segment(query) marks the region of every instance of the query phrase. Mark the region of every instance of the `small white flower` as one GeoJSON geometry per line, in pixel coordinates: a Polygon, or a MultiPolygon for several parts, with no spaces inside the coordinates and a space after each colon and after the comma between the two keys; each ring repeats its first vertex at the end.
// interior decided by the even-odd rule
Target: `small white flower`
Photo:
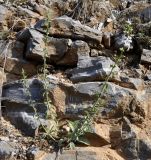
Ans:
{"type": "Polygon", "coordinates": [[[129,18],[126,22],[131,25],[132,23],[132,22],[129,18]]]}

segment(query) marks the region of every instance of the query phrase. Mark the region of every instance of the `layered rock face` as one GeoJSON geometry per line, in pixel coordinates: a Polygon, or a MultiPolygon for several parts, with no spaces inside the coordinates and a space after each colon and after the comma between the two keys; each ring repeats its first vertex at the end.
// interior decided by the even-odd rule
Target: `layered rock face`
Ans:
{"type": "Polygon", "coordinates": [[[150,67],[151,63],[150,28],[150,3],[143,1],[135,1],[131,4],[130,1],[111,0],[107,1],[91,0],[68,0],[36,1],[32,0],[26,1],[7,1],[0,0],[0,87],[1,100],[0,115],[2,113],[0,127],[0,160],[56,160],[125,160],[147,160],[151,159],[151,89],[151,74],[150,67]],[[89,146],[78,144],[74,150],[61,149],[56,147],[39,133],[40,125],[49,126],[52,122],[46,117],[48,110],[45,100],[45,79],[47,79],[47,85],[48,95],[51,101],[51,107],[54,107],[56,112],[58,121],[63,122],[65,129],[68,130],[66,126],[67,120],[73,121],[82,119],[84,115],[99,99],[105,102],[99,109],[97,116],[92,126],[92,131],[84,135],[89,141],[89,146]],[[125,36],[116,37],[117,33],[131,17],[131,22],[129,26],[133,25],[133,34],[139,41],[142,48],[141,64],[136,68],[131,63],[137,60],[136,50],[131,49],[133,46],[132,41],[125,36]],[[120,52],[126,45],[126,53],[120,57],[120,52]],[[42,79],[43,73],[43,63],[45,67],[46,76],[42,79]],[[104,87],[107,86],[107,90],[103,93],[104,87]],[[127,51],[130,48],[132,52],[127,51]]]}

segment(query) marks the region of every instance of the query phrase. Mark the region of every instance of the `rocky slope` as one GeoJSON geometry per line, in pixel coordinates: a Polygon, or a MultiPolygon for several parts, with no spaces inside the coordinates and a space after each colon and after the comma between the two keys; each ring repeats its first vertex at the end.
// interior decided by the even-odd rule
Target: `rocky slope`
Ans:
{"type": "MultiPolygon", "coordinates": [[[[0,0],[0,82],[1,104],[0,111],[2,115],[0,125],[0,160],[86,160],[147,160],[151,159],[151,73],[150,69],[151,61],[151,35],[150,31],[151,25],[151,6],[149,2],[136,0],[132,3],[129,1],[111,0],[107,1],[103,0],[50,0],[46,1],[38,0],[14,0],[10,1],[0,0]],[[64,122],[67,120],[81,119],[86,110],[93,106],[96,101],[96,95],[101,95],[104,84],[108,85],[107,92],[102,95],[102,99],[106,102],[100,109],[97,117],[92,127],[93,132],[89,133],[85,135],[89,141],[89,146],[78,144],[74,150],[64,148],[58,151],[53,144],[42,137],[39,132],[40,122],[47,125],[49,122],[46,118],[47,108],[44,102],[44,85],[42,79],[38,78],[42,75],[43,57],[46,56],[48,87],[52,105],[56,110],[58,119],[64,122]],[[117,47],[112,43],[113,37],[124,25],[126,21],[131,21],[134,36],[138,39],[143,49],[140,66],[134,67],[132,63],[137,62],[137,49],[127,53],[117,65],[115,56],[118,56],[119,44],[124,41],[125,47],[129,39],[118,39],[117,47]],[[22,70],[25,71],[27,78],[26,82],[29,87],[30,96],[35,105],[40,121],[35,117],[35,113],[29,100],[29,95],[25,94],[24,89],[24,85],[21,80],[23,77],[22,70]],[[51,24],[48,28],[46,17],[51,20],[51,24]],[[111,76],[110,77],[106,83],[107,76],[111,76]],[[47,37],[47,43],[44,41],[47,37]],[[48,53],[45,55],[45,49],[48,53]],[[112,71],[112,76],[109,75],[112,71]]],[[[68,128],[65,124],[62,129],[67,131],[68,128]]]]}

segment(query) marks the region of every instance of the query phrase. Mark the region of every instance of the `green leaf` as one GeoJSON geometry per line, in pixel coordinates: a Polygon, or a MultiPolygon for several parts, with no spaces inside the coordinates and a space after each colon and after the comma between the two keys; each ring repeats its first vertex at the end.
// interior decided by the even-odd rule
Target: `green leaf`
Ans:
{"type": "Polygon", "coordinates": [[[75,149],[75,144],[72,142],[70,142],[69,145],[70,149],[75,149]]]}
{"type": "Polygon", "coordinates": [[[94,133],[94,132],[91,126],[88,126],[86,132],[89,133],[94,133]]]}
{"type": "Polygon", "coordinates": [[[87,138],[83,137],[79,137],[78,142],[79,142],[88,146],[90,145],[90,143],[87,138]]]}
{"type": "Polygon", "coordinates": [[[73,121],[72,123],[72,121],[68,121],[68,124],[72,132],[74,132],[77,127],[78,122],[77,121],[73,121]]]}

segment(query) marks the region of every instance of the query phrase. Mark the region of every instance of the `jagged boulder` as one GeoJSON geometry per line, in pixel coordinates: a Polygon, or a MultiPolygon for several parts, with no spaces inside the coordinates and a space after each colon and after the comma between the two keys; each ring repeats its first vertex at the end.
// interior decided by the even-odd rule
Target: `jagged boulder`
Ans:
{"type": "Polygon", "coordinates": [[[24,69],[24,70],[29,76],[37,74],[36,73],[36,66],[30,62],[26,61],[23,57],[25,56],[23,55],[24,49],[24,44],[18,41],[14,41],[10,40],[11,41],[7,42],[3,40],[1,40],[0,43],[0,67],[4,67],[6,71],[12,74],[18,75],[22,75],[22,69],[24,69]]]}
{"type": "Polygon", "coordinates": [[[31,59],[35,61],[42,61],[44,56],[45,56],[48,62],[56,62],[62,58],[64,56],[68,49],[68,47],[70,40],[68,39],[58,38],[48,37],[48,39],[46,43],[45,42],[45,36],[41,33],[33,29],[26,29],[24,30],[18,34],[18,40],[24,42],[25,45],[27,45],[25,53],[25,57],[28,59],[31,59]]]}
{"type": "MultiPolygon", "coordinates": [[[[97,95],[102,93],[102,88],[105,82],[89,82],[74,84],[68,83],[64,83],[60,82],[58,78],[50,78],[49,80],[50,96],[52,103],[57,109],[58,114],[63,117],[70,118],[80,118],[86,109],[93,106],[94,103],[97,99],[97,95]]],[[[107,90],[99,99],[105,101],[104,107],[100,109],[100,117],[103,115],[111,117],[120,117],[123,113],[123,111],[126,116],[130,116],[133,123],[142,123],[143,119],[147,114],[147,108],[143,106],[148,103],[141,103],[145,101],[144,92],[140,93],[139,95],[133,90],[124,88],[109,82],[107,84],[107,90]],[[141,98],[137,97],[140,96],[141,98]]],[[[3,105],[6,106],[7,114],[8,116],[15,114],[18,112],[20,114],[28,112],[33,115],[33,109],[28,101],[29,97],[25,95],[22,82],[18,81],[4,85],[3,90],[3,105]]],[[[43,115],[46,111],[46,107],[41,107],[45,105],[43,105],[43,86],[42,82],[36,79],[28,80],[31,97],[36,103],[37,110],[43,115]]]]}
{"type": "MultiPolygon", "coordinates": [[[[54,105],[58,108],[58,112],[60,112],[64,116],[70,118],[74,118],[80,117],[83,113],[88,107],[92,107],[94,103],[97,100],[95,96],[102,93],[102,88],[105,82],[86,82],[84,83],[71,84],[65,83],[67,84],[61,84],[52,90],[51,93],[53,98],[52,101],[54,105]]],[[[107,83],[108,86],[106,91],[101,99],[101,100],[105,101],[104,107],[100,108],[100,116],[104,115],[108,115],[110,117],[118,117],[122,116],[123,112],[126,112],[126,115],[130,115],[133,109],[133,113],[137,113],[139,118],[139,115],[143,115],[140,118],[146,115],[147,109],[143,108],[143,104],[138,105],[133,99],[133,95],[135,97],[136,93],[135,91],[121,87],[112,83],[107,83]],[[140,109],[142,112],[136,112],[139,111],[138,108],[141,108],[142,106],[142,110],[140,109]],[[132,104],[134,104],[133,106],[132,108],[132,104]]],[[[143,91],[142,94],[143,96],[143,91]]]]}
{"type": "Polygon", "coordinates": [[[56,63],[59,65],[76,66],[78,62],[78,57],[83,55],[88,56],[89,56],[90,52],[90,48],[86,42],[79,40],[75,40],[77,41],[73,41],[70,45],[68,50],[65,55],[61,60],[56,63]]]}
{"type": "Polygon", "coordinates": [[[126,9],[120,14],[120,18],[131,18],[135,17],[140,18],[143,23],[146,23],[150,21],[150,9],[151,5],[149,3],[145,3],[140,2],[136,3],[137,4],[131,6],[131,7],[126,9]]]}
{"type": "MultiPolygon", "coordinates": [[[[29,79],[27,81],[29,88],[28,88],[31,96],[27,94],[22,82],[21,81],[17,81],[3,85],[3,106],[5,106],[5,111],[6,117],[8,117],[11,121],[14,124],[23,131],[27,133],[28,135],[32,135],[37,127],[38,127],[39,123],[34,117],[35,112],[33,111],[35,107],[43,122],[46,112],[47,108],[43,102],[43,96],[44,90],[42,81],[35,79],[29,79]],[[34,108],[32,107],[34,103],[34,108]],[[20,121],[20,123],[17,122],[20,121]]],[[[93,106],[93,105],[96,100],[96,95],[102,93],[103,82],[91,82],[75,84],[75,85],[68,83],[63,83],[56,79],[50,77],[49,81],[50,95],[52,101],[52,105],[53,105],[57,108],[57,112],[61,117],[72,118],[80,118],[83,114],[86,109],[93,106]]],[[[126,102],[125,107],[128,107],[129,107],[130,99],[129,99],[132,94],[132,92],[127,89],[118,86],[108,82],[107,94],[103,95],[102,99],[106,95],[106,108],[100,108],[100,116],[105,115],[115,116],[119,116],[122,114],[119,110],[125,110],[125,108],[120,104],[126,102]]],[[[127,108],[127,113],[129,111],[127,108]]]]}
{"type": "Polygon", "coordinates": [[[83,56],[79,55],[78,60],[77,68],[75,68],[69,71],[68,71],[67,75],[68,74],[72,82],[73,81],[74,83],[81,82],[85,82],[89,81],[90,82],[95,81],[104,80],[110,75],[111,75],[110,79],[118,79],[119,75],[119,69],[117,65],[108,57],[98,56],[100,57],[95,57],[83,56]]]}
{"type": "Polygon", "coordinates": [[[128,118],[124,117],[123,116],[122,122],[122,126],[120,127],[115,126],[115,127],[111,129],[111,135],[110,133],[111,139],[111,143],[113,148],[114,148],[123,154],[124,154],[125,158],[128,159],[141,159],[141,160],[145,159],[149,159],[151,155],[151,142],[149,139],[147,140],[147,135],[143,134],[143,136],[146,136],[146,138],[143,137],[143,140],[140,135],[142,134],[137,127],[130,122],[128,118]]]}
{"type": "Polygon", "coordinates": [[[20,129],[28,135],[34,135],[35,133],[36,128],[38,127],[40,123],[34,116],[36,114],[34,110],[35,108],[40,116],[42,123],[47,109],[45,105],[43,103],[43,87],[42,82],[39,81],[35,79],[30,79],[32,80],[27,80],[27,81],[29,88],[25,88],[23,85],[24,83],[20,81],[13,82],[5,85],[3,87],[3,106],[7,107],[6,108],[6,117],[8,117],[13,124],[18,128],[20,129]],[[33,107],[34,105],[34,109],[33,107]]]}
{"type": "MultiPolygon", "coordinates": [[[[51,26],[49,30],[49,34],[52,36],[56,37],[69,38],[73,40],[82,40],[90,43],[92,46],[101,47],[102,38],[102,34],[101,31],[94,29],[91,28],[87,26],[81,24],[80,21],[76,21],[71,18],[66,16],[64,16],[56,18],[51,21],[51,26]]],[[[46,33],[45,26],[46,28],[45,20],[39,20],[35,26],[35,29],[43,33],[46,33]]]]}
{"type": "Polygon", "coordinates": [[[77,63],[78,59],[78,55],[84,55],[82,54],[89,55],[90,49],[87,43],[81,40],[73,41],[71,39],[61,38],[48,37],[46,44],[45,41],[45,35],[34,29],[30,28],[22,31],[18,34],[17,39],[22,42],[26,45],[25,58],[28,59],[38,62],[43,61],[43,57],[45,56],[47,60],[48,63],[51,63],[59,65],[71,66],[75,66],[77,63]]]}

